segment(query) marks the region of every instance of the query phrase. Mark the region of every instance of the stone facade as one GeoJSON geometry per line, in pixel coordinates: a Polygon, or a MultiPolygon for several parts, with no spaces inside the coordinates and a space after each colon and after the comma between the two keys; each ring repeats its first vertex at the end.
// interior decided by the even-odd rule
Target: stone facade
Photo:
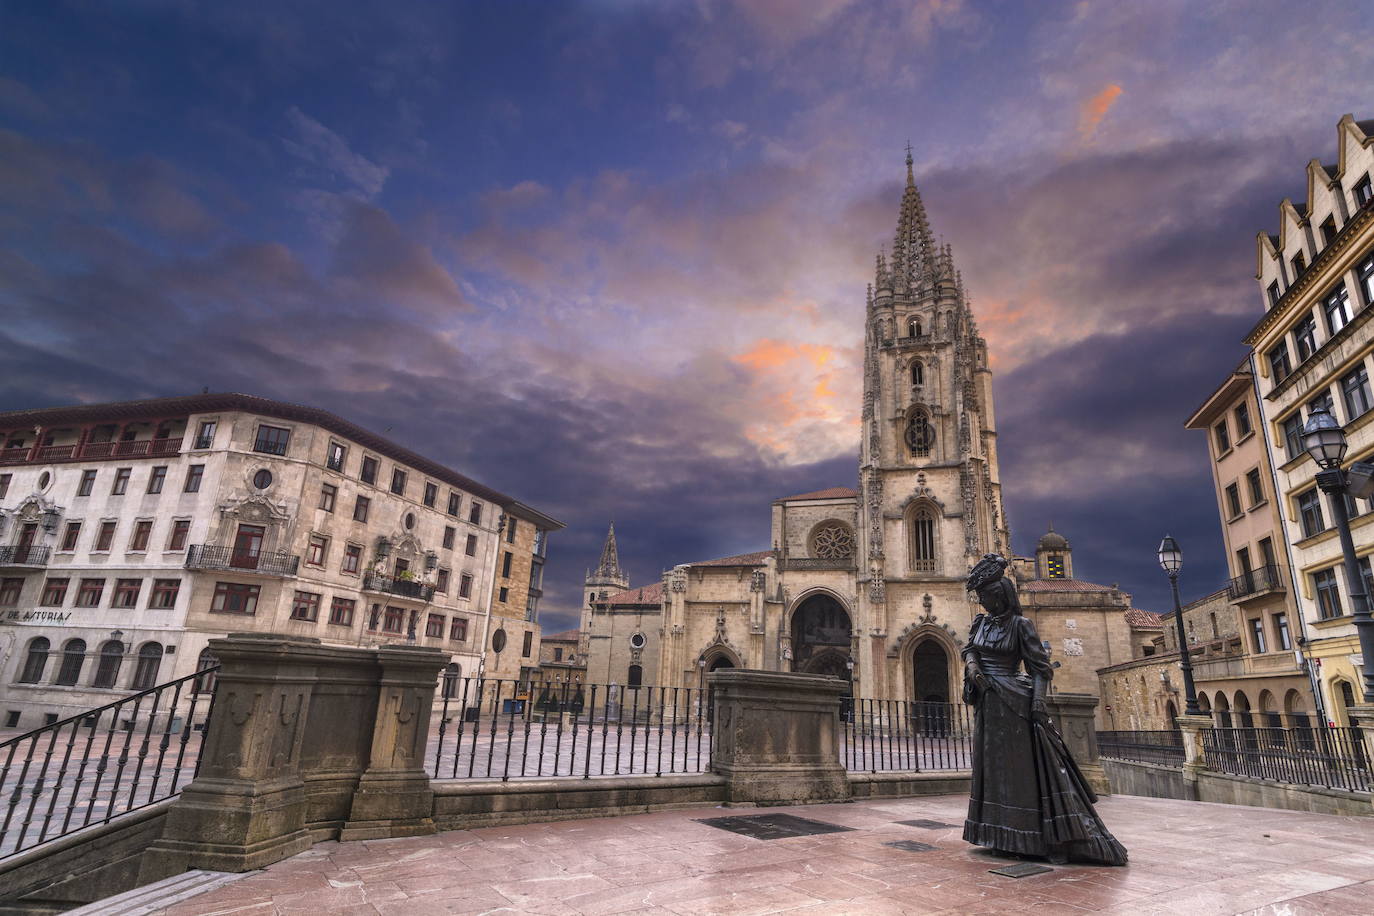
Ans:
{"type": "Polygon", "coordinates": [[[542,582],[548,534],[552,520],[523,505],[517,504],[510,507],[503,522],[492,588],[490,631],[485,639],[486,657],[485,677],[528,680],[536,669],[540,655],[540,629],[537,616],[538,602],[542,595],[542,582]]]}
{"type": "MultiPolygon", "coordinates": [[[[9,727],[31,727],[108,702],[130,691],[191,673],[212,656],[207,641],[234,631],[316,638],[333,645],[374,646],[404,642],[441,649],[455,673],[476,673],[483,665],[482,647],[499,568],[504,517],[521,519],[517,532],[552,531],[562,525],[498,492],[321,410],[241,395],[204,396],[0,413],[0,542],[0,649],[0,708],[9,727]]],[[[531,545],[516,544],[528,555],[519,583],[529,582],[531,545]]]]}
{"type": "MultiPolygon", "coordinates": [[[[1264,315],[1246,337],[1257,382],[1261,427],[1275,472],[1277,503],[1282,515],[1282,538],[1288,545],[1294,601],[1306,631],[1304,651],[1318,666],[1322,703],[1328,719],[1341,726],[1350,723],[1348,709],[1360,698],[1360,656],[1329,498],[1315,488],[1316,463],[1303,451],[1297,435],[1315,401],[1329,399],[1331,413],[1345,428],[1349,443],[1346,462],[1374,459],[1374,397],[1368,377],[1374,362],[1374,210],[1374,121],[1357,121],[1348,114],[1337,124],[1336,161],[1328,165],[1312,159],[1306,168],[1306,199],[1296,204],[1287,198],[1280,203],[1278,235],[1259,234],[1257,242],[1257,288],[1264,315]]],[[[1368,582],[1370,554],[1374,552],[1374,503],[1359,500],[1351,514],[1352,533],[1368,582]]]]}

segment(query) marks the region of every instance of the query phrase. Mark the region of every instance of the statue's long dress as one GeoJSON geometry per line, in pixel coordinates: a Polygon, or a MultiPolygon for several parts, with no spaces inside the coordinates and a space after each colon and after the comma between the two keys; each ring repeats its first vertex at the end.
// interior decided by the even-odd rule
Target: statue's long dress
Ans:
{"type": "Polygon", "coordinates": [[[971,682],[966,686],[965,699],[976,707],[972,752],[972,781],[969,811],[963,838],[970,843],[1014,853],[1043,856],[1063,853],[1073,860],[1125,865],[1127,851],[1109,832],[1093,808],[1095,797],[1053,724],[1037,722],[1031,713],[1033,682],[1017,670],[1023,665],[1031,677],[1043,678],[1047,686],[1053,670],[1031,620],[1014,614],[1000,620],[982,613],[975,618],[969,640],[962,652],[965,663],[976,661],[992,686],[980,695],[971,682]]]}

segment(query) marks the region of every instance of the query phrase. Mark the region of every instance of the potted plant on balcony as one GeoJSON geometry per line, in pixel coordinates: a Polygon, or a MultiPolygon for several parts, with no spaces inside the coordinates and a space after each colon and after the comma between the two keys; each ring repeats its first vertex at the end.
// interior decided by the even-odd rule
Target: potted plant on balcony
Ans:
{"type": "Polygon", "coordinates": [[[404,569],[397,576],[397,580],[410,582],[415,581],[416,577],[412,571],[408,569],[404,569]]]}

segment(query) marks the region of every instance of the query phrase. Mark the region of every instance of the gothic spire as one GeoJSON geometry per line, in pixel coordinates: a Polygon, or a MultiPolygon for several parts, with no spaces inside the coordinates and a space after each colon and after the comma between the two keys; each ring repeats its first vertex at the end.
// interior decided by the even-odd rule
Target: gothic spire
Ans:
{"type": "Polygon", "coordinates": [[[609,526],[607,537],[602,551],[600,561],[594,576],[601,578],[609,578],[618,579],[623,578],[623,573],[619,564],[618,551],[613,522],[609,526]]]}
{"type": "Polygon", "coordinates": [[[934,244],[927,215],[919,192],[914,181],[912,156],[909,148],[906,159],[907,180],[902,199],[894,242],[891,263],[894,291],[900,293],[917,294],[932,281],[938,253],[934,244]]]}

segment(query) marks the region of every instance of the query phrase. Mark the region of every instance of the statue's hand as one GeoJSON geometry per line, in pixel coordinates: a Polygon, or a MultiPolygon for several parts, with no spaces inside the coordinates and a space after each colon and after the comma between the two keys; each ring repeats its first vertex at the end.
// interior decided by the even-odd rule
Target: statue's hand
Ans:
{"type": "Polygon", "coordinates": [[[1050,716],[1045,701],[1041,698],[1037,698],[1033,700],[1031,710],[1033,718],[1043,722],[1050,722],[1050,716]]]}

